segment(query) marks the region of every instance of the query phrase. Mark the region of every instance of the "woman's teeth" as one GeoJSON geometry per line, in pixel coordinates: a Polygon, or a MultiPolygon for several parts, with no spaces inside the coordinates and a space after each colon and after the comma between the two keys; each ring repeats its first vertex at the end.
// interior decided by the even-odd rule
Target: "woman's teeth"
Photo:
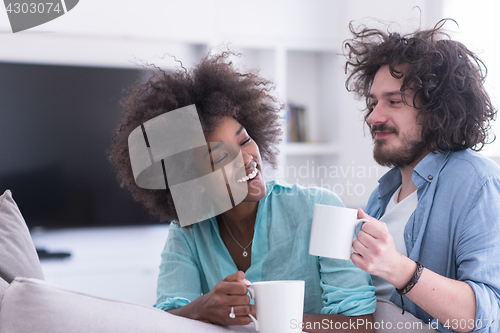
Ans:
{"type": "Polygon", "coordinates": [[[244,177],[235,181],[238,183],[241,183],[252,179],[256,177],[258,173],[258,169],[255,169],[252,173],[247,176],[244,177]]]}

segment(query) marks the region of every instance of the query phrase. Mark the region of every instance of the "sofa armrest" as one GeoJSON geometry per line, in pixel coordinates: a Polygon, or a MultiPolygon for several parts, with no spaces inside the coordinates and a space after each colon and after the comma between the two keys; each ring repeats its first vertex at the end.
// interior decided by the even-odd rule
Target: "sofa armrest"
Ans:
{"type": "Polygon", "coordinates": [[[44,279],[43,272],[30,233],[23,217],[9,190],[6,190],[0,197],[0,278],[9,283],[16,277],[26,277],[31,278],[44,279]]]}
{"type": "Polygon", "coordinates": [[[121,333],[134,332],[163,333],[168,332],[177,333],[202,332],[206,333],[239,332],[255,332],[254,325],[228,327],[209,324],[177,316],[154,308],[132,303],[108,299],[70,290],[56,286],[40,280],[29,278],[16,278],[7,289],[4,295],[0,310],[0,333],[14,332],[19,333],[45,332],[56,333],[89,333],[121,333]]]}

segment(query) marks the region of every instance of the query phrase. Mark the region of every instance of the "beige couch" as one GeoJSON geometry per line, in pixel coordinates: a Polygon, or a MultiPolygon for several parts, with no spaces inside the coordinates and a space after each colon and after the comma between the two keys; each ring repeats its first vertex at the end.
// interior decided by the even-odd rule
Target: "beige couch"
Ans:
{"type": "Polygon", "coordinates": [[[94,296],[61,288],[43,281],[43,272],[27,227],[11,193],[7,190],[0,198],[0,333],[110,333],[145,332],[149,333],[160,332],[206,332],[210,333],[227,332],[254,332],[254,325],[226,327],[208,324],[175,316],[151,307],[94,296]]]}

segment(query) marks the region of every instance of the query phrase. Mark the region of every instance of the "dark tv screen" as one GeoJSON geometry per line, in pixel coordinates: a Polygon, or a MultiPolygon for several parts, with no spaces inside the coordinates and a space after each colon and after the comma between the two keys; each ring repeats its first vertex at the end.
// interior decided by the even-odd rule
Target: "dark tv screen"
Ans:
{"type": "Polygon", "coordinates": [[[107,158],[106,152],[110,145],[113,131],[120,119],[121,109],[119,102],[123,90],[135,83],[144,76],[141,70],[131,69],[0,63],[0,191],[10,189],[29,227],[60,228],[139,225],[161,223],[157,218],[151,217],[141,204],[134,202],[129,192],[119,186],[114,169],[107,158]]]}

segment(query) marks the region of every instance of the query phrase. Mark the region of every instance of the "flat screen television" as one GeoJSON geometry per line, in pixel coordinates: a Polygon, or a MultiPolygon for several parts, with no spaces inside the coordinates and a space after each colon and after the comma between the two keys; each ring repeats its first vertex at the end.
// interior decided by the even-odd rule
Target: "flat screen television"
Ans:
{"type": "Polygon", "coordinates": [[[60,228],[139,225],[162,223],[157,218],[151,217],[141,204],[134,202],[128,191],[119,187],[114,169],[107,158],[106,151],[110,144],[113,130],[119,121],[121,109],[119,102],[123,90],[143,78],[142,70],[136,69],[41,65],[14,63],[0,63],[0,191],[10,189],[30,229],[40,227],[49,229],[60,228]]]}

